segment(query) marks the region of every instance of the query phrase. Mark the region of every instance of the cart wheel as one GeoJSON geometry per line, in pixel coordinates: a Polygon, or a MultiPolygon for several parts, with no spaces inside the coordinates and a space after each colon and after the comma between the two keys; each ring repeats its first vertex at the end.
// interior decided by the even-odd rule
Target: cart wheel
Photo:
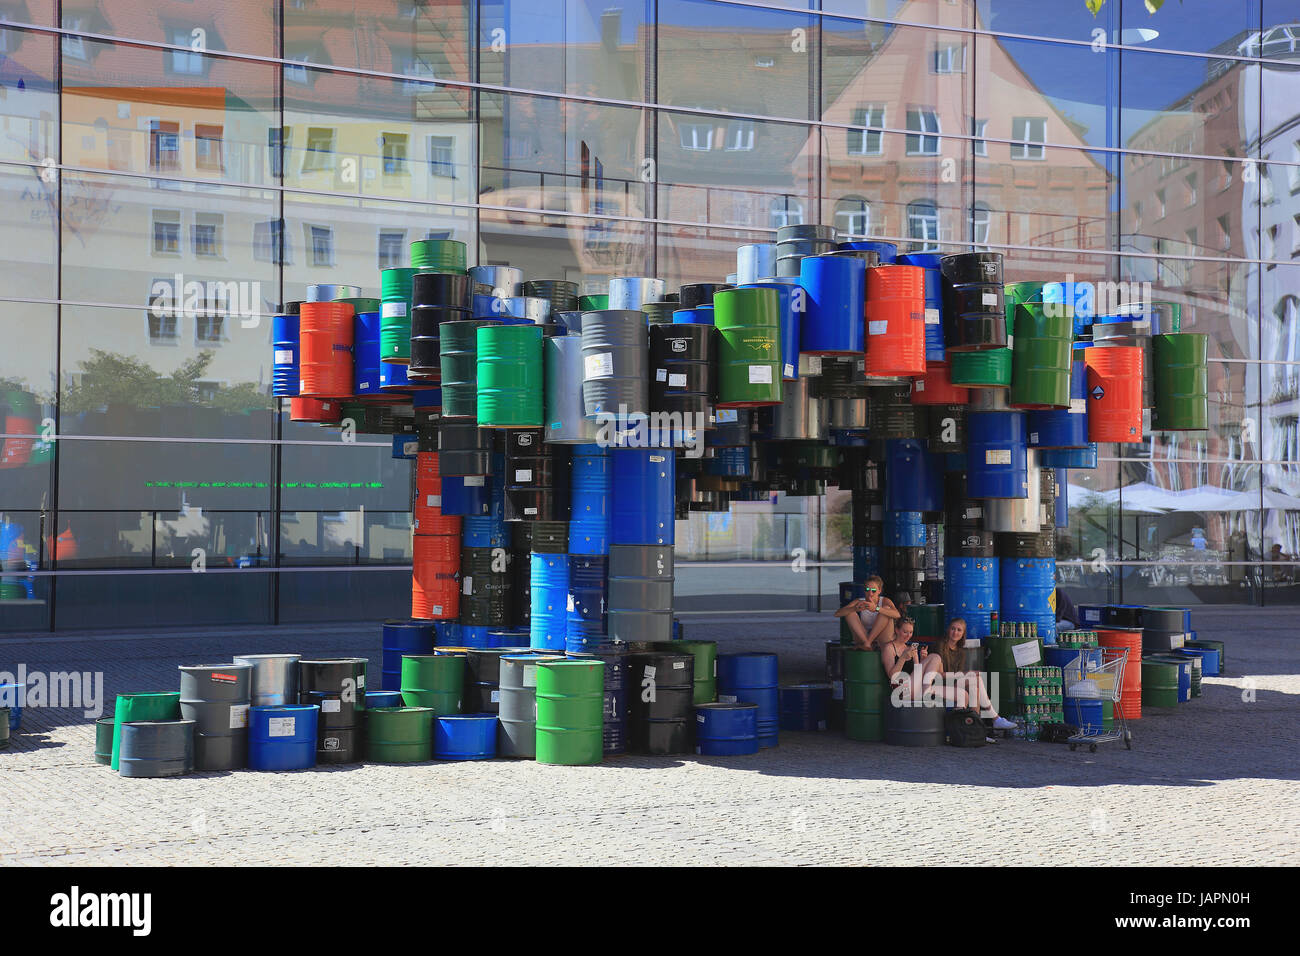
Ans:
{"type": "Polygon", "coordinates": [[[1125,745],[1127,750],[1132,750],[1132,738],[1131,734],[1125,736],[1125,745]]]}
{"type": "Polygon", "coordinates": [[[1077,743],[1070,743],[1069,746],[1069,750],[1072,752],[1076,751],[1077,747],[1077,743]]]}
{"type": "Polygon", "coordinates": [[[1092,744],[1091,746],[1090,744],[1090,753],[1095,753],[1097,749],[1097,748],[1096,744],[1092,744]]]}

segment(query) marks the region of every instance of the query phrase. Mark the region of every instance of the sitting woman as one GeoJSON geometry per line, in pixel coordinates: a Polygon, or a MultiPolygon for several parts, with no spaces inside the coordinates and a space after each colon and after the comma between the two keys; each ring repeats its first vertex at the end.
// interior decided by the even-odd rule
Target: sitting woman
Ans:
{"type": "Polygon", "coordinates": [[[893,639],[894,622],[902,616],[890,600],[882,596],[883,580],[878,576],[871,576],[864,583],[866,598],[853,600],[837,611],[834,617],[844,618],[854,637],[854,647],[863,650],[879,649],[885,643],[893,639]]]}
{"type": "Polygon", "coordinates": [[[943,682],[945,701],[953,706],[977,709],[983,718],[993,718],[993,728],[1001,730],[1013,729],[1017,724],[998,715],[989,698],[983,681],[978,672],[968,671],[965,662],[966,621],[958,616],[950,621],[944,638],[940,640],[936,652],[928,656],[925,667],[926,675],[922,678],[926,687],[937,681],[943,682]],[[967,679],[950,682],[942,680],[945,674],[967,679]]]}
{"type": "MultiPolygon", "coordinates": [[[[888,682],[892,685],[899,674],[912,675],[916,678],[922,678],[930,670],[928,650],[925,646],[913,646],[914,622],[909,618],[902,618],[894,625],[893,639],[883,644],[881,648],[881,660],[888,682]]],[[[918,686],[927,686],[913,679],[912,684],[918,686]]]]}

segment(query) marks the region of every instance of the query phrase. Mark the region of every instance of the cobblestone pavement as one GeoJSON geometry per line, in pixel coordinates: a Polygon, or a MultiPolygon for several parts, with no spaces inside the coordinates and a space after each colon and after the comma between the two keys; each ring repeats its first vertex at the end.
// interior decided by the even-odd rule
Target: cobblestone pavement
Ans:
{"type": "MultiPolygon", "coordinates": [[[[1134,750],[1106,743],[1094,755],[1062,746],[1009,740],[982,749],[904,748],[854,742],[833,734],[782,733],[780,747],[744,758],[612,758],[597,767],[566,768],[511,761],[346,766],[294,773],[203,773],[171,780],[128,780],[93,762],[93,723],[78,711],[29,708],[11,748],[0,753],[0,863],[11,864],[766,864],[1272,864],[1300,862],[1300,791],[1296,741],[1300,738],[1300,645],[1286,610],[1198,609],[1193,618],[1201,636],[1228,639],[1228,674],[1205,680],[1204,696],[1169,712],[1150,712],[1134,725],[1134,750]]],[[[329,625],[306,628],[239,628],[120,634],[41,635],[0,640],[0,670],[102,670],[106,702],[120,691],[175,689],[178,663],[221,663],[237,653],[289,651],[369,657],[378,682],[379,626],[329,625]]],[[[835,632],[829,615],[757,616],[746,619],[688,618],[690,637],[717,640],[721,650],[777,650],[785,682],[823,677],[823,641],[835,632]]]]}

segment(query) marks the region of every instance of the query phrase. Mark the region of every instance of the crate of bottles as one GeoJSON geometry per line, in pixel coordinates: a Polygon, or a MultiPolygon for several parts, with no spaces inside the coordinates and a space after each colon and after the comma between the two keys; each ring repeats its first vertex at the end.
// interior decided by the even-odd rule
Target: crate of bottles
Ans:
{"type": "Polygon", "coordinates": [[[1098,635],[1096,631],[1088,630],[1075,630],[1071,631],[1058,631],[1057,638],[1057,646],[1075,649],[1093,648],[1098,646],[1098,635]]]}

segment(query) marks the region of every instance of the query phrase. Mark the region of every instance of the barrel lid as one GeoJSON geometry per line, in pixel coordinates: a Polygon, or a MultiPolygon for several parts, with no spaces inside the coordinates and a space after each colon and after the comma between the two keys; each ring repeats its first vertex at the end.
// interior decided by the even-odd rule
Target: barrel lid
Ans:
{"type": "Polygon", "coordinates": [[[757,710],[759,705],[751,703],[737,703],[709,702],[711,703],[697,704],[695,710],[757,710]]]}

